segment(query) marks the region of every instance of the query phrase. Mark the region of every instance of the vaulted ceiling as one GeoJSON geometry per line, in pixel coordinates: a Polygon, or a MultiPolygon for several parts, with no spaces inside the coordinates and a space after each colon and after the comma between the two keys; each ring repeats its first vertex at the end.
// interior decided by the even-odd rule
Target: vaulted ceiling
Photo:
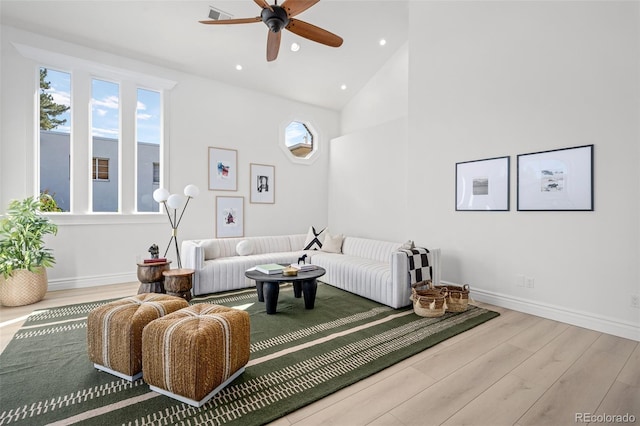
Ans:
{"type": "Polygon", "coordinates": [[[73,1],[51,0],[0,0],[0,23],[47,36],[153,64],[327,108],[339,110],[408,39],[408,0],[368,1],[323,0],[296,17],[341,36],[345,40],[340,48],[328,47],[308,40],[288,31],[283,32],[279,56],[273,63],[266,60],[267,27],[261,22],[235,25],[201,25],[198,21],[207,19],[211,6],[236,18],[258,17],[262,9],[251,0],[217,1],[160,0],[154,1],[95,0],[73,1]],[[290,51],[293,41],[301,45],[298,52],[290,51]],[[380,46],[380,39],[386,39],[386,45],[380,46]],[[243,66],[241,72],[236,69],[237,65],[243,66]]]}

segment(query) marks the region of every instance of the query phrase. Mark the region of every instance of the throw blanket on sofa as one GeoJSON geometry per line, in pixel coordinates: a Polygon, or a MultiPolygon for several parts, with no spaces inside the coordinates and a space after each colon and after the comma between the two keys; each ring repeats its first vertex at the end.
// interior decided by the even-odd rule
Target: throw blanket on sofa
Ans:
{"type": "Polygon", "coordinates": [[[402,249],[399,251],[405,252],[408,258],[409,266],[410,284],[412,285],[418,282],[432,279],[432,268],[429,264],[428,256],[429,250],[422,247],[416,247],[412,249],[402,249]]]}

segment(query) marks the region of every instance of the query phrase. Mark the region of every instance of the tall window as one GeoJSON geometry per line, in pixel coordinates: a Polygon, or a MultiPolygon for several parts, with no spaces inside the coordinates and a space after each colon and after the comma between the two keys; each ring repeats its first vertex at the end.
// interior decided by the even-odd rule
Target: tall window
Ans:
{"type": "Polygon", "coordinates": [[[92,211],[97,212],[119,212],[120,189],[118,168],[119,158],[120,119],[119,92],[119,85],[115,83],[97,79],[92,79],[92,97],[91,101],[92,107],[91,124],[92,136],[92,156],[107,165],[108,179],[94,178],[92,186],[92,211]]]}
{"type": "Polygon", "coordinates": [[[136,170],[137,180],[136,190],[137,212],[159,212],[159,204],[153,200],[153,192],[159,187],[160,179],[160,153],[161,131],[161,96],[159,92],[138,88],[137,93],[136,124],[137,156],[136,170]]]}
{"type": "Polygon", "coordinates": [[[39,190],[41,194],[47,194],[53,198],[54,202],[49,204],[53,211],[70,211],[70,175],[71,100],[71,74],[47,68],[40,68],[40,93],[39,97],[40,107],[40,127],[39,180],[39,190]]]}

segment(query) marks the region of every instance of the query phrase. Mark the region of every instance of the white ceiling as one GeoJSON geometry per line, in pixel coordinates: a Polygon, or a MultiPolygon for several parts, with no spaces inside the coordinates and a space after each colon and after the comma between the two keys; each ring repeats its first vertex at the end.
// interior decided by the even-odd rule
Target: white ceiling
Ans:
{"type": "Polygon", "coordinates": [[[247,24],[215,26],[201,24],[196,21],[207,19],[210,5],[237,18],[259,16],[261,9],[251,0],[218,1],[158,0],[154,1],[94,0],[73,1],[51,0],[0,0],[0,23],[81,45],[232,84],[336,110],[340,110],[406,40],[408,35],[408,0],[375,1],[371,0],[323,0],[296,17],[341,36],[345,41],[340,48],[328,47],[302,38],[288,31],[283,32],[279,58],[273,62],[266,62],[267,27],[261,22],[247,24]],[[296,53],[290,51],[289,47],[295,40],[302,48],[296,53]],[[381,38],[388,40],[385,47],[378,45],[381,38]],[[235,70],[238,63],[244,67],[242,71],[235,70]],[[341,84],[347,84],[347,90],[341,90],[341,84]]]}

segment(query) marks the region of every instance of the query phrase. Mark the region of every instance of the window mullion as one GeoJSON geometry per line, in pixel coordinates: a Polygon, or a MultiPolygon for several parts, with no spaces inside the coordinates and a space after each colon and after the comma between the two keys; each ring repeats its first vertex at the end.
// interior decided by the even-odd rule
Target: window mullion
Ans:
{"type": "Polygon", "coordinates": [[[91,114],[91,78],[88,72],[77,70],[72,73],[72,105],[77,106],[72,108],[71,156],[72,167],[70,172],[71,182],[71,212],[78,214],[90,212],[90,196],[92,171],[90,118],[91,114]]]}
{"type": "Polygon", "coordinates": [[[127,214],[135,212],[136,180],[136,121],[137,89],[136,85],[131,81],[121,81],[120,90],[121,101],[120,106],[121,131],[119,155],[120,155],[120,189],[121,201],[120,199],[121,212],[127,214]]]}

